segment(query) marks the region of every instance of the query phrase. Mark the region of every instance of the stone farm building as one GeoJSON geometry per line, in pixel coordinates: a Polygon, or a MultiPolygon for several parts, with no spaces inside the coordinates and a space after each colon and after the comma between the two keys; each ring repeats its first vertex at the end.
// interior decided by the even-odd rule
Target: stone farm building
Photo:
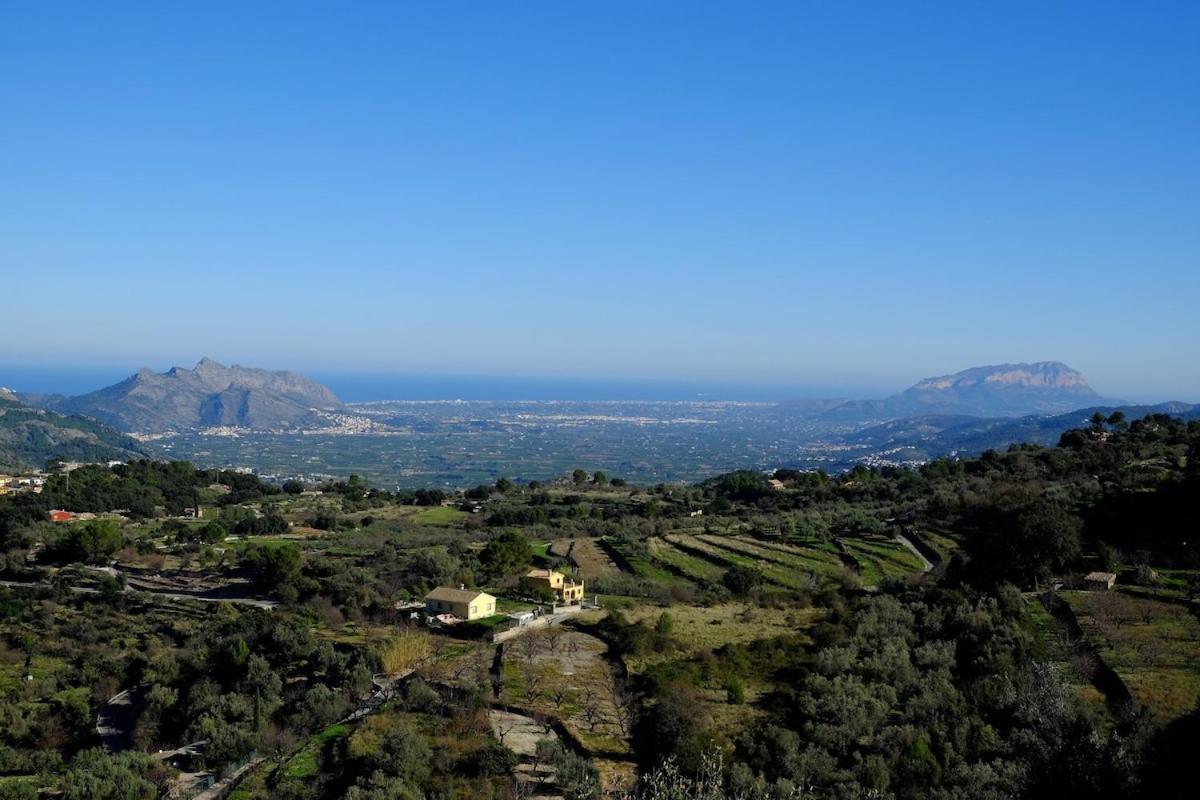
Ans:
{"type": "Polygon", "coordinates": [[[428,593],[425,598],[425,608],[428,616],[437,616],[443,614],[450,614],[461,619],[469,621],[493,616],[496,612],[496,598],[482,591],[459,588],[440,587],[428,593]]]}
{"type": "Polygon", "coordinates": [[[1106,591],[1112,589],[1115,584],[1118,576],[1114,573],[1102,572],[1097,572],[1088,573],[1085,578],[1085,586],[1089,589],[1095,591],[1106,591]]]}
{"type": "Polygon", "coordinates": [[[581,603],[584,593],[584,585],[582,581],[577,582],[561,573],[554,570],[544,569],[532,569],[523,578],[524,585],[534,591],[551,591],[559,603],[571,605],[581,603]]]}

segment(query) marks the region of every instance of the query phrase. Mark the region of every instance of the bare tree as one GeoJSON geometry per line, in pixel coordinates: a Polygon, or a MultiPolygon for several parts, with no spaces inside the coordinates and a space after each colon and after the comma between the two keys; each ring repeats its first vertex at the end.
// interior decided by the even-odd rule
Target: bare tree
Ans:
{"type": "Polygon", "coordinates": [[[594,731],[596,727],[604,718],[602,702],[599,693],[593,685],[589,684],[583,693],[581,710],[584,718],[589,726],[589,730],[594,731]]]}
{"type": "Polygon", "coordinates": [[[527,699],[532,703],[536,703],[541,700],[544,694],[549,677],[548,672],[547,665],[544,665],[530,669],[525,672],[525,687],[527,699]]]}
{"type": "Polygon", "coordinates": [[[551,653],[556,653],[560,644],[569,631],[558,624],[551,624],[547,629],[545,637],[551,653]]]}
{"type": "Polygon", "coordinates": [[[573,699],[575,694],[572,688],[565,683],[560,683],[551,688],[550,697],[554,704],[557,711],[561,711],[564,704],[573,699]]]}
{"type": "Polygon", "coordinates": [[[533,663],[540,651],[542,642],[540,637],[533,633],[529,633],[517,638],[510,647],[514,654],[523,661],[527,669],[531,668],[533,663]]]}
{"type": "Polygon", "coordinates": [[[504,714],[494,727],[501,746],[505,743],[505,737],[519,726],[519,720],[514,716],[510,717],[504,714]]]}

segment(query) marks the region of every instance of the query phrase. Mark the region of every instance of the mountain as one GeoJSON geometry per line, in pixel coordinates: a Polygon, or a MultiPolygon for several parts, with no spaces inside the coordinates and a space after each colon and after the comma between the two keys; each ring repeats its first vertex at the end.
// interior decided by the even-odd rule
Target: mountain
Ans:
{"type": "Polygon", "coordinates": [[[4,396],[0,396],[0,470],[12,470],[43,467],[49,460],[78,461],[103,461],[147,457],[139,444],[128,437],[91,419],[65,415],[43,409],[24,406],[4,396]]]}
{"type": "Polygon", "coordinates": [[[1057,414],[1085,407],[1120,402],[1103,399],[1090,387],[1082,374],[1059,361],[973,367],[953,374],[923,379],[903,392],[878,401],[851,401],[824,413],[830,420],[858,421],[896,419],[930,415],[957,415],[975,417],[1015,417],[1032,414],[1057,414]]]}
{"type": "Polygon", "coordinates": [[[319,412],[337,409],[343,404],[328,388],[297,373],[249,368],[238,366],[227,367],[205,357],[192,370],[175,366],[163,374],[143,369],[123,381],[92,393],[59,401],[53,404],[52,409],[66,413],[84,414],[124,431],[144,433],[154,433],[217,426],[232,426],[264,430],[295,427],[313,423],[321,417],[319,412]]]}

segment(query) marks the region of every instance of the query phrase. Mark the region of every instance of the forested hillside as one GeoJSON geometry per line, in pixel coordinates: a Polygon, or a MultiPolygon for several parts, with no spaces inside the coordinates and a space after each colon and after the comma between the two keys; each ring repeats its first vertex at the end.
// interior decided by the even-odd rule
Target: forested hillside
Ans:
{"type": "Polygon", "coordinates": [[[34,469],[41,468],[49,461],[106,461],[145,456],[145,451],[132,439],[91,419],[79,416],[71,416],[24,406],[14,401],[0,398],[0,470],[34,469]]]}

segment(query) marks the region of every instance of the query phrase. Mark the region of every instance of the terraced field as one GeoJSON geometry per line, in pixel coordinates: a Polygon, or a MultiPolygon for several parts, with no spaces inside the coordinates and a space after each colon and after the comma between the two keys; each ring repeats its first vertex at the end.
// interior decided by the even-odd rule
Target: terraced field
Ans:
{"type": "Polygon", "coordinates": [[[840,575],[844,568],[841,560],[831,547],[805,547],[782,543],[764,542],[745,536],[740,536],[724,540],[724,546],[732,548],[751,556],[778,563],[791,568],[831,577],[840,575]]]}
{"type": "Polygon", "coordinates": [[[959,549],[959,543],[954,539],[942,533],[925,530],[919,532],[920,538],[931,548],[937,552],[940,556],[942,561],[948,561],[951,555],[959,549]]]}
{"type": "Polygon", "coordinates": [[[897,542],[885,539],[843,538],[842,542],[848,551],[861,566],[863,582],[869,585],[875,585],[885,578],[905,578],[923,570],[923,564],[917,556],[897,542]]]}
{"type": "Polygon", "coordinates": [[[649,560],[645,556],[619,541],[605,538],[601,540],[606,547],[611,549],[617,556],[616,565],[623,570],[626,565],[636,576],[658,581],[672,581],[674,577],[672,573],[649,560]]]}
{"type": "MultiPolygon", "coordinates": [[[[777,542],[763,542],[744,535],[724,536],[713,534],[677,534],[670,535],[667,540],[691,551],[690,555],[720,564],[739,564],[756,568],[771,582],[790,588],[802,588],[808,584],[807,574],[829,577],[840,576],[845,568],[842,560],[831,544],[824,543],[802,546],[777,542]]],[[[922,570],[923,565],[918,557],[900,544],[889,539],[877,538],[845,538],[843,542],[849,555],[860,565],[863,582],[869,585],[876,585],[885,578],[904,578],[922,570]]]]}
{"type": "Polygon", "coordinates": [[[710,542],[696,536],[675,534],[665,538],[671,543],[681,547],[687,552],[722,567],[737,565],[748,567],[758,570],[767,581],[787,588],[798,589],[809,589],[810,583],[808,572],[792,567],[766,561],[760,556],[747,554],[729,546],[731,540],[709,535],[710,542]]]}
{"type": "Polygon", "coordinates": [[[719,581],[724,571],[722,568],[711,562],[680,550],[675,544],[660,538],[653,538],[646,541],[652,557],[655,561],[681,573],[690,579],[704,583],[719,581]]]}

